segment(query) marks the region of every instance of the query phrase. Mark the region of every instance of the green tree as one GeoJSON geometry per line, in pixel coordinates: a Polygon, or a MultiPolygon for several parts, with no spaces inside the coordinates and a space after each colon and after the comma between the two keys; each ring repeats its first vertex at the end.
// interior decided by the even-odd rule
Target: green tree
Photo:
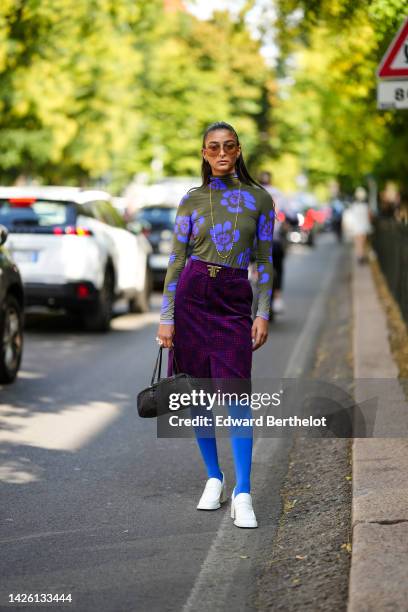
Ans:
{"type": "Polygon", "coordinates": [[[408,115],[402,111],[378,111],[376,105],[376,67],[401,22],[403,4],[401,0],[352,1],[348,0],[300,2],[293,0],[278,0],[278,37],[281,42],[280,75],[292,77],[292,85],[283,88],[279,112],[279,133],[281,150],[297,156],[302,166],[308,173],[313,184],[319,184],[330,176],[338,176],[344,187],[349,189],[370,173],[381,179],[395,178],[402,185],[406,178],[406,164],[404,152],[408,144],[408,115]],[[295,68],[291,67],[288,58],[296,59],[295,68]]]}
{"type": "Polygon", "coordinates": [[[162,160],[164,174],[198,174],[202,132],[208,123],[222,119],[233,123],[242,138],[247,159],[253,164],[272,153],[269,140],[272,129],[271,108],[276,85],[261,55],[260,42],[252,38],[245,22],[245,15],[254,2],[249,2],[235,21],[228,12],[216,12],[213,19],[207,22],[199,20],[187,12],[164,13],[163,0],[90,0],[84,3],[73,0],[6,0],[0,6],[0,176],[3,181],[12,182],[22,175],[53,182],[83,183],[101,181],[118,190],[137,172],[144,171],[153,174],[152,161],[162,160]]]}
{"type": "Polygon", "coordinates": [[[136,85],[142,69],[141,56],[134,44],[134,32],[132,28],[142,20],[141,10],[130,0],[94,0],[84,3],[73,0],[21,0],[2,3],[0,7],[0,22],[2,34],[0,58],[0,170],[3,180],[14,180],[20,175],[39,175],[54,181],[74,181],[100,177],[111,171],[113,160],[125,151],[141,117],[136,111],[134,100],[139,94],[136,85]]]}
{"type": "Polygon", "coordinates": [[[260,53],[260,42],[252,39],[243,20],[233,22],[228,12],[216,12],[211,21],[200,21],[189,14],[179,13],[167,18],[158,28],[155,34],[161,42],[146,50],[143,95],[145,114],[145,127],[138,146],[138,157],[145,165],[153,155],[155,147],[162,151],[165,174],[198,174],[202,132],[208,124],[218,120],[224,120],[232,123],[244,140],[247,157],[251,160],[259,146],[259,124],[263,119],[266,132],[269,128],[268,120],[269,100],[265,101],[265,96],[269,93],[271,76],[260,53]]]}

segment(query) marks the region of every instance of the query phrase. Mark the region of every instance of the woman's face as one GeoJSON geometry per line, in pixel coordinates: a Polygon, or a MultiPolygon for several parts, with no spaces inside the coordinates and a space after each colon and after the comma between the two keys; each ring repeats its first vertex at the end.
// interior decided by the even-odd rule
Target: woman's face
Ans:
{"type": "Polygon", "coordinates": [[[203,158],[209,162],[213,176],[221,176],[235,171],[235,163],[241,152],[241,148],[237,143],[235,135],[230,131],[226,129],[218,129],[208,133],[205,142],[205,146],[202,150],[203,158]]]}

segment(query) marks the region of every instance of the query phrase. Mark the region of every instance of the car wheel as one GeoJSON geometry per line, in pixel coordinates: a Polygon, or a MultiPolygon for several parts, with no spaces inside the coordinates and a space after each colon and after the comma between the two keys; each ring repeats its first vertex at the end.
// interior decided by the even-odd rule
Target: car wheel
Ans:
{"type": "Polygon", "coordinates": [[[13,295],[9,295],[4,299],[0,314],[0,335],[1,339],[0,354],[0,383],[9,383],[13,382],[17,375],[20,365],[22,355],[23,341],[23,315],[21,306],[13,295]]]}
{"type": "Polygon", "coordinates": [[[91,331],[108,331],[110,328],[110,323],[112,316],[114,297],[114,278],[112,268],[107,268],[105,272],[103,285],[99,292],[96,307],[89,312],[81,316],[86,330],[91,331]]]}
{"type": "Polygon", "coordinates": [[[146,268],[145,284],[143,290],[139,292],[129,299],[128,304],[128,308],[130,313],[144,313],[149,311],[150,307],[150,297],[152,290],[152,273],[150,268],[146,268]]]}

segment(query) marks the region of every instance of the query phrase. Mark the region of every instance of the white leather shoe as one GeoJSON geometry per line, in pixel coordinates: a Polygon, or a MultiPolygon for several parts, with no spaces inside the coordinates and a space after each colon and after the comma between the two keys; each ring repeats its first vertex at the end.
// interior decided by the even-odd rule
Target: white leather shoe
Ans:
{"type": "Polygon", "coordinates": [[[244,528],[255,528],[258,526],[255,514],[252,505],[252,499],[250,493],[239,493],[235,498],[233,492],[231,500],[231,518],[234,519],[234,525],[244,528]]]}
{"type": "Polygon", "coordinates": [[[227,501],[227,497],[225,489],[225,477],[222,471],[223,477],[222,483],[218,478],[209,478],[205,486],[203,493],[197,506],[197,509],[202,510],[213,510],[217,509],[221,507],[221,503],[227,501]]]}

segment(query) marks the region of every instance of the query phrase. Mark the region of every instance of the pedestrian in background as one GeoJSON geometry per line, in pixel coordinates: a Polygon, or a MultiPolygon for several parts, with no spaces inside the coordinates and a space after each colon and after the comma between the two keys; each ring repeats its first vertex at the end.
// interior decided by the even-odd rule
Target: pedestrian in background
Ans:
{"type": "Polygon", "coordinates": [[[367,248],[367,236],[372,230],[371,221],[371,217],[367,200],[367,191],[362,187],[358,187],[355,191],[354,200],[349,209],[348,219],[349,229],[354,242],[355,255],[359,264],[364,264],[367,260],[367,256],[366,252],[367,248]]]}
{"type": "MultiPolygon", "coordinates": [[[[245,165],[238,135],[232,126],[223,121],[209,125],[204,134],[202,146],[202,185],[189,190],[179,204],[174,231],[173,244],[164,285],[160,322],[157,334],[158,343],[169,349],[168,375],[173,374],[174,360],[180,371],[199,378],[234,379],[251,379],[252,353],[266,343],[273,280],[272,243],[274,224],[274,202],[269,193],[251,177],[245,165]],[[251,317],[253,294],[248,277],[248,267],[255,237],[258,243],[257,253],[259,302],[255,319],[251,317]],[[192,253],[186,265],[187,247],[192,240],[192,253]]],[[[243,425],[230,428],[236,481],[231,501],[231,515],[236,526],[252,528],[257,527],[250,489],[253,436],[252,426],[243,425]]],[[[219,466],[214,423],[210,426],[194,427],[196,437],[207,472],[208,479],[197,507],[200,510],[217,510],[227,498],[225,477],[219,466]]],[[[231,403],[228,407],[230,416],[246,419],[252,416],[251,406],[231,403]]],[[[201,413],[191,406],[192,417],[201,413]]],[[[212,418],[211,410],[205,413],[212,418]]]]}
{"type": "Polygon", "coordinates": [[[331,227],[337,238],[338,242],[342,243],[343,237],[343,221],[344,205],[342,201],[337,197],[336,197],[330,201],[331,217],[331,227]]]}

